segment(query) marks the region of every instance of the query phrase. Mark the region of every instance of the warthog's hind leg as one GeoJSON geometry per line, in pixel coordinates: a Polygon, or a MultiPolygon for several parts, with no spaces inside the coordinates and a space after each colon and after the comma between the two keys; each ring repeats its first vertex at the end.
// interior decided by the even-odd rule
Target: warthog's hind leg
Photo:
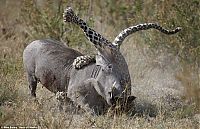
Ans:
{"type": "Polygon", "coordinates": [[[36,97],[36,93],[37,81],[36,77],[32,75],[28,74],[28,81],[29,85],[30,93],[32,97],[36,97]]]}
{"type": "Polygon", "coordinates": [[[64,111],[65,112],[70,111],[74,112],[75,107],[68,97],[67,96],[67,92],[59,92],[59,90],[56,94],[57,105],[58,109],[60,112],[64,111]]]}

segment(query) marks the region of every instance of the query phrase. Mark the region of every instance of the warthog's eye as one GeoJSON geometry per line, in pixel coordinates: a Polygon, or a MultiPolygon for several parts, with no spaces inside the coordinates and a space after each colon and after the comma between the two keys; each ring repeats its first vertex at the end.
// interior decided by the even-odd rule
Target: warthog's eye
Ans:
{"type": "Polygon", "coordinates": [[[106,68],[108,72],[112,72],[113,66],[114,65],[110,64],[106,66],[108,67],[106,68]]]}
{"type": "Polygon", "coordinates": [[[106,67],[108,67],[108,69],[112,69],[113,68],[112,64],[110,64],[106,67]]]}
{"type": "Polygon", "coordinates": [[[112,64],[107,65],[106,67],[102,68],[102,71],[109,73],[112,72],[113,67],[112,64]]]}

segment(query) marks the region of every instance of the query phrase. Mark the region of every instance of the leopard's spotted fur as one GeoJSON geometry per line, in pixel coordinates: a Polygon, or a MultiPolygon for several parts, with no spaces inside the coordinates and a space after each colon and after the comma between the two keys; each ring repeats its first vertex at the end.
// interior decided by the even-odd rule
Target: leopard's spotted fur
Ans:
{"type": "MultiPolygon", "coordinates": [[[[130,94],[131,90],[130,88],[131,82],[128,66],[123,56],[119,50],[120,50],[120,46],[126,37],[131,34],[138,31],[143,30],[152,29],[150,28],[156,29],[162,32],[163,33],[170,35],[170,34],[174,34],[180,31],[182,29],[179,27],[174,30],[168,30],[155,23],[149,23],[141,24],[134,26],[128,27],[130,28],[125,29],[117,36],[113,42],[108,41],[108,40],[94,30],[87,26],[86,22],[84,21],[75,14],[71,8],[67,8],[63,14],[64,22],[69,22],[77,24],[84,32],[87,38],[94,44],[96,48],[102,50],[107,50],[104,48],[106,48],[110,49],[114,60],[119,68],[120,71],[119,72],[122,76],[121,81],[122,85],[127,85],[128,87],[128,94],[130,94]]],[[[76,58],[73,65],[79,69],[86,65],[87,65],[91,62],[94,62],[95,58],[93,59],[87,56],[82,56],[77,62],[76,58]]]]}
{"type": "MultiPolygon", "coordinates": [[[[145,30],[153,28],[158,30],[165,34],[172,35],[170,34],[174,34],[180,31],[182,29],[179,27],[175,28],[177,29],[172,30],[168,30],[162,27],[156,23],[148,23],[140,24],[124,29],[115,39],[112,43],[106,39],[100,34],[95,31],[89,27],[87,25],[84,21],[74,14],[73,10],[71,8],[67,8],[64,13],[63,15],[65,23],[66,22],[70,22],[78,24],[83,30],[86,35],[86,36],[91,42],[100,47],[105,46],[107,46],[113,49],[119,48],[122,43],[127,36],[141,30],[145,30]]],[[[78,60],[80,61],[75,60],[74,63],[75,68],[81,69],[84,66],[93,62],[94,62],[95,58],[93,55],[93,59],[87,55],[83,58],[82,57],[78,60]]]]}
{"type": "Polygon", "coordinates": [[[150,28],[156,29],[165,34],[170,35],[174,34],[180,31],[182,29],[179,27],[175,28],[177,29],[172,30],[168,30],[162,27],[156,23],[143,23],[145,24],[140,24],[133,26],[130,27],[123,30],[115,39],[112,43],[114,45],[119,47],[127,36],[129,36],[129,35],[141,30],[143,30],[152,29],[150,28]]]}
{"type": "Polygon", "coordinates": [[[86,66],[91,63],[94,62],[95,62],[95,56],[93,55],[83,55],[85,56],[80,56],[75,59],[74,60],[73,65],[76,69],[80,69],[84,67],[85,66],[86,66]]]}

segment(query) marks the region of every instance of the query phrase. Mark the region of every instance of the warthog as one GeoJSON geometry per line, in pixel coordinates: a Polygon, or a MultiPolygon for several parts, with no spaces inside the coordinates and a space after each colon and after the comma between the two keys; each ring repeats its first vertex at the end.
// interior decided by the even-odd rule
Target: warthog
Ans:
{"type": "Polygon", "coordinates": [[[23,56],[24,65],[28,76],[29,87],[31,91],[31,95],[36,98],[36,90],[37,82],[39,82],[50,91],[55,93],[60,92],[66,92],[68,98],[69,98],[78,105],[79,105],[84,109],[92,113],[95,108],[95,112],[102,109],[108,105],[113,105],[115,97],[119,97],[122,96],[124,90],[120,83],[119,74],[113,63],[108,59],[99,54],[96,57],[96,63],[92,63],[86,67],[79,70],[75,69],[72,64],[75,58],[82,55],[81,53],[72,49],[67,47],[61,43],[53,40],[37,40],[28,45],[24,51],[23,56]]]}
{"type": "Polygon", "coordinates": [[[131,96],[131,82],[130,75],[128,69],[127,63],[122,55],[119,50],[124,38],[136,31],[148,29],[153,28],[157,29],[164,33],[169,34],[173,34],[179,31],[179,28],[171,31],[164,29],[158,25],[153,23],[149,23],[131,27],[126,29],[119,34],[116,38],[113,43],[110,42],[101,35],[89,27],[87,25],[83,20],[76,16],[71,8],[67,8],[64,13],[64,22],[70,22],[75,23],[81,27],[88,38],[94,45],[97,49],[98,53],[93,61],[89,56],[85,56],[79,52],[64,45],[60,42],[48,39],[44,40],[38,40],[34,41],[27,46],[24,51],[23,56],[23,61],[27,76],[32,97],[36,97],[36,91],[37,83],[39,82],[49,90],[55,93],[62,92],[66,93],[67,98],[74,102],[74,104],[81,106],[85,110],[89,112],[94,113],[101,112],[108,107],[116,104],[116,100],[122,100],[123,104],[125,102],[134,100],[135,96],[131,96]],[[77,69],[77,62],[82,63],[84,67],[77,69]],[[84,61],[89,57],[89,63],[84,61]]]}

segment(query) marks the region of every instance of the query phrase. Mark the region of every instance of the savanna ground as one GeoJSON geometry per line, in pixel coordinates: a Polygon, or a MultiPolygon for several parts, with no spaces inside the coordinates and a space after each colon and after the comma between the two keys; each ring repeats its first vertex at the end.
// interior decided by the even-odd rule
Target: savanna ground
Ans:
{"type": "Polygon", "coordinates": [[[22,127],[55,128],[151,128],[183,128],[187,129],[191,128],[198,129],[200,122],[200,116],[199,112],[200,106],[200,55],[200,0],[136,0],[107,0],[103,1],[93,0],[84,1],[76,0],[26,0],[17,1],[11,0],[0,0],[0,127],[22,127]],[[180,25],[183,28],[181,32],[175,35],[169,36],[162,34],[155,30],[150,30],[138,32],[128,37],[122,46],[121,50],[128,63],[132,81],[132,94],[137,97],[133,111],[128,114],[107,114],[100,116],[91,116],[87,114],[74,114],[71,112],[57,112],[55,109],[56,106],[55,95],[51,93],[40,85],[38,86],[37,95],[39,103],[35,103],[29,99],[29,94],[28,86],[22,63],[22,54],[25,47],[33,40],[45,38],[51,38],[59,40],[73,48],[85,53],[95,53],[95,49],[90,44],[84,36],[83,32],[77,27],[71,24],[63,24],[62,17],[63,9],[68,6],[72,6],[76,13],[97,31],[112,41],[117,34],[123,29],[139,23],[152,22],[156,22],[168,29],[172,29],[180,25]]]}

